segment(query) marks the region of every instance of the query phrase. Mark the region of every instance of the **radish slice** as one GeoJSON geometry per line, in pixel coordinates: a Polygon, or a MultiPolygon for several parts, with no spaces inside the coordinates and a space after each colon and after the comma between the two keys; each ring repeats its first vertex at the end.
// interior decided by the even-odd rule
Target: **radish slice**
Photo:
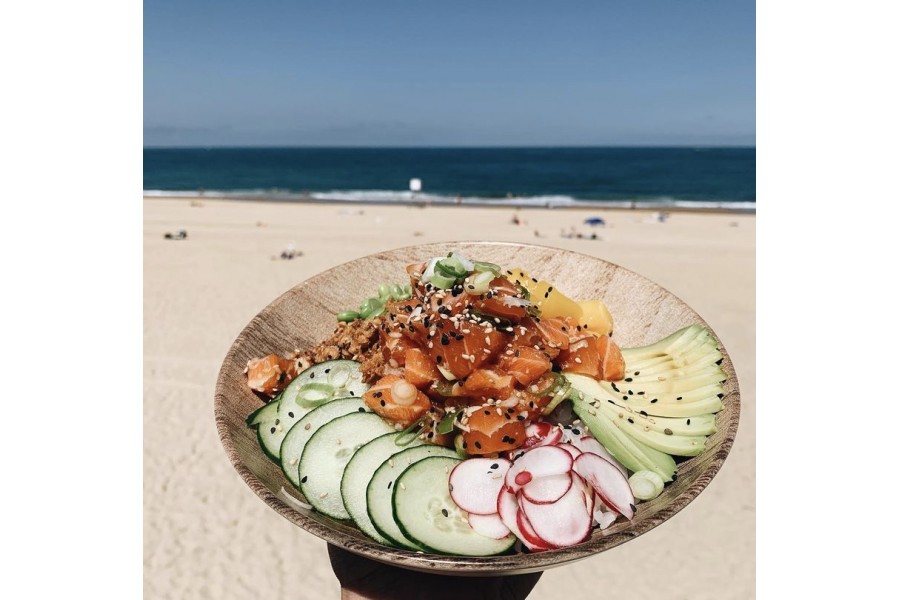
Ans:
{"type": "Polygon", "coordinates": [[[573,457],[566,451],[555,446],[542,446],[528,451],[525,455],[515,461],[506,473],[506,487],[515,494],[522,488],[532,480],[548,476],[565,474],[572,470],[573,457]]]}
{"type": "Polygon", "coordinates": [[[579,439],[573,439],[571,443],[584,452],[588,452],[593,453],[605,459],[615,466],[624,476],[628,476],[625,468],[594,438],[590,436],[584,436],[579,439]]]}
{"type": "Polygon", "coordinates": [[[627,479],[613,464],[597,455],[586,451],[574,461],[573,470],[592,486],[603,502],[617,512],[630,520],[633,518],[635,510],[635,500],[627,479]]]}
{"type": "Polygon", "coordinates": [[[531,502],[538,504],[551,504],[557,501],[568,492],[573,483],[573,476],[569,473],[541,477],[533,480],[522,487],[522,495],[531,502]]]}
{"type": "Polygon", "coordinates": [[[497,499],[497,509],[498,515],[505,526],[531,551],[537,551],[549,549],[547,546],[533,544],[529,541],[525,537],[518,525],[518,518],[519,508],[518,501],[515,495],[507,490],[503,489],[497,499]]]}
{"type": "Polygon", "coordinates": [[[483,536],[495,539],[502,539],[510,534],[510,530],[496,513],[488,515],[480,515],[472,513],[468,515],[468,522],[474,531],[483,536]]]}
{"type": "Polygon", "coordinates": [[[521,448],[528,449],[551,445],[555,445],[563,441],[563,431],[561,427],[552,425],[546,422],[539,422],[530,424],[526,429],[526,438],[521,448]]]}
{"type": "Polygon", "coordinates": [[[451,499],[462,509],[467,512],[479,515],[489,515],[497,512],[496,499],[503,485],[504,477],[512,464],[508,460],[500,458],[473,458],[461,462],[451,471],[449,479],[451,499]]]}
{"type": "Polygon", "coordinates": [[[593,522],[592,513],[588,511],[585,505],[583,486],[574,484],[565,495],[558,501],[552,504],[535,504],[524,498],[519,498],[520,509],[527,518],[538,538],[553,546],[560,547],[565,547],[580,543],[589,536],[593,522]]]}
{"type": "Polygon", "coordinates": [[[561,443],[556,446],[569,452],[573,459],[576,459],[581,453],[582,455],[582,450],[573,445],[569,443],[561,443]]]}
{"type": "Polygon", "coordinates": [[[529,544],[539,550],[545,550],[552,549],[553,546],[538,536],[535,532],[532,526],[524,512],[520,507],[517,513],[517,524],[524,537],[522,538],[529,544]]]}

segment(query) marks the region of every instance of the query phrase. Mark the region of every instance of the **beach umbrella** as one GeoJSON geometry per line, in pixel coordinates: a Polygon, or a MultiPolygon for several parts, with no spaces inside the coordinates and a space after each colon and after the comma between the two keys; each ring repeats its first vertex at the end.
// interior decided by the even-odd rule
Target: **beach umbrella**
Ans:
{"type": "Polygon", "coordinates": [[[588,225],[594,226],[599,225],[605,225],[605,223],[604,219],[597,217],[593,217],[585,219],[584,223],[588,225]]]}

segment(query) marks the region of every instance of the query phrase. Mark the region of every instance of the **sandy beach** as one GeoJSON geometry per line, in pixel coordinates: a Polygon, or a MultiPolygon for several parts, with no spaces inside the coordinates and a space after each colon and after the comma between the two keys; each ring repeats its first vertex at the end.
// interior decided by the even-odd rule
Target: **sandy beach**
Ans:
{"type": "Polygon", "coordinates": [[[541,244],[590,254],[632,269],[668,288],[702,314],[728,347],[740,380],[743,408],[736,444],[720,473],[697,499],[667,523],[629,543],[576,564],[547,571],[529,598],[597,598],[635,600],[721,600],[753,598],[755,594],[755,215],[674,212],[662,223],[653,212],[603,209],[531,209],[307,204],[144,198],[144,592],[147,599],[339,598],[339,587],[328,562],[325,543],[274,513],[246,486],[229,463],[217,436],[212,412],[215,381],[223,357],[237,334],[257,312],[286,289],[331,266],[378,251],[418,243],[457,240],[498,240],[541,244]],[[288,261],[278,257],[290,245],[303,255],[288,261]],[[602,216],[605,227],[583,226],[585,217],[602,216]],[[165,240],[164,233],[186,230],[185,240],[165,240]],[[574,230],[582,239],[565,237],[574,230]],[[514,213],[523,224],[512,224],[514,213]]]}

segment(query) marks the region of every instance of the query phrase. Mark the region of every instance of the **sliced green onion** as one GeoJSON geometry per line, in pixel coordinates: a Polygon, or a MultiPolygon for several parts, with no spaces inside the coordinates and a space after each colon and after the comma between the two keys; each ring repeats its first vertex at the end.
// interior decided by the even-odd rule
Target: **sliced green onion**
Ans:
{"type": "Polygon", "coordinates": [[[459,413],[451,411],[446,413],[436,427],[437,433],[442,434],[448,434],[452,432],[455,425],[455,421],[456,417],[459,413]]]}
{"type": "Polygon", "coordinates": [[[460,458],[465,459],[469,458],[469,455],[463,447],[464,439],[462,434],[458,434],[454,440],[454,446],[456,451],[460,458]]]}
{"type": "Polygon", "coordinates": [[[635,497],[641,500],[651,500],[659,496],[664,488],[664,482],[660,475],[655,472],[646,470],[635,472],[629,479],[629,484],[635,497]]]}
{"type": "Polygon", "coordinates": [[[451,371],[442,365],[436,365],[440,373],[448,380],[452,381],[458,378],[451,372],[451,371]]]}
{"type": "Polygon", "coordinates": [[[310,383],[301,387],[296,397],[297,403],[306,408],[317,406],[331,399],[334,393],[334,388],[330,385],[318,383],[310,383]]]}
{"type": "Polygon", "coordinates": [[[337,320],[343,322],[350,322],[356,320],[360,318],[360,313],[353,311],[343,311],[337,315],[337,320]]]}
{"type": "Polygon", "coordinates": [[[425,420],[427,415],[420,418],[400,433],[395,440],[395,444],[399,446],[404,446],[408,445],[414,441],[418,435],[418,430],[425,420]]]}
{"type": "Polygon", "coordinates": [[[451,383],[448,381],[437,381],[432,385],[432,390],[439,395],[447,397],[454,396],[454,389],[456,384],[451,383]]]}
{"type": "Polygon", "coordinates": [[[541,410],[543,415],[548,415],[564,400],[568,398],[572,385],[565,381],[564,383],[555,393],[549,404],[541,410]]]}
{"type": "Polygon", "coordinates": [[[341,388],[346,386],[350,379],[351,375],[350,369],[343,366],[338,366],[336,367],[332,367],[327,375],[327,379],[330,385],[334,386],[336,388],[341,388]]]}
{"type": "Polygon", "coordinates": [[[543,390],[536,392],[531,392],[529,388],[529,394],[539,397],[555,394],[561,387],[565,385],[566,379],[560,374],[555,372],[551,372],[554,378],[551,384],[543,390]]]}
{"type": "Polygon", "coordinates": [[[456,279],[464,277],[468,274],[468,272],[459,261],[454,258],[447,258],[436,263],[435,276],[439,273],[448,277],[452,277],[456,279]]]}
{"type": "Polygon", "coordinates": [[[494,274],[491,272],[478,272],[478,273],[470,276],[466,279],[463,286],[466,293],[472,295],[479,295],[487,293],[489,291],[489,287],[494,278],[494,274]]]}
{"type": "Polygon", "coordinates": [[[496,275],[500,275],[501,271],[501,267],[493,263],[481,261],[473,261],[474,269],[475,271],[484,272],[491,272],[496,275]]]}
{"type": "Polygon", "coordinates": [[[449,289],[453,287],[456,281],[456,277],[447,277],[442,274],[436,271],[431,280],[431,284],[435,287],[441,289],[449,289]]]}

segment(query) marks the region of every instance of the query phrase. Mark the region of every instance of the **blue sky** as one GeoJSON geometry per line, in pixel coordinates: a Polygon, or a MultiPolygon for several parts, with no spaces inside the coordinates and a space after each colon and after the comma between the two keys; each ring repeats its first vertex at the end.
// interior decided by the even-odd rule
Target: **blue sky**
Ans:
{"type": "Polygon", "coordinates": [[[480,1],[415,1],[145,0],[144,9],[144,141],[146,146],[301,145],[319,146],[574,145],[753,145],[755,137],[755,3],[751,0],[626,0],[582,2],[480,1]]]}

